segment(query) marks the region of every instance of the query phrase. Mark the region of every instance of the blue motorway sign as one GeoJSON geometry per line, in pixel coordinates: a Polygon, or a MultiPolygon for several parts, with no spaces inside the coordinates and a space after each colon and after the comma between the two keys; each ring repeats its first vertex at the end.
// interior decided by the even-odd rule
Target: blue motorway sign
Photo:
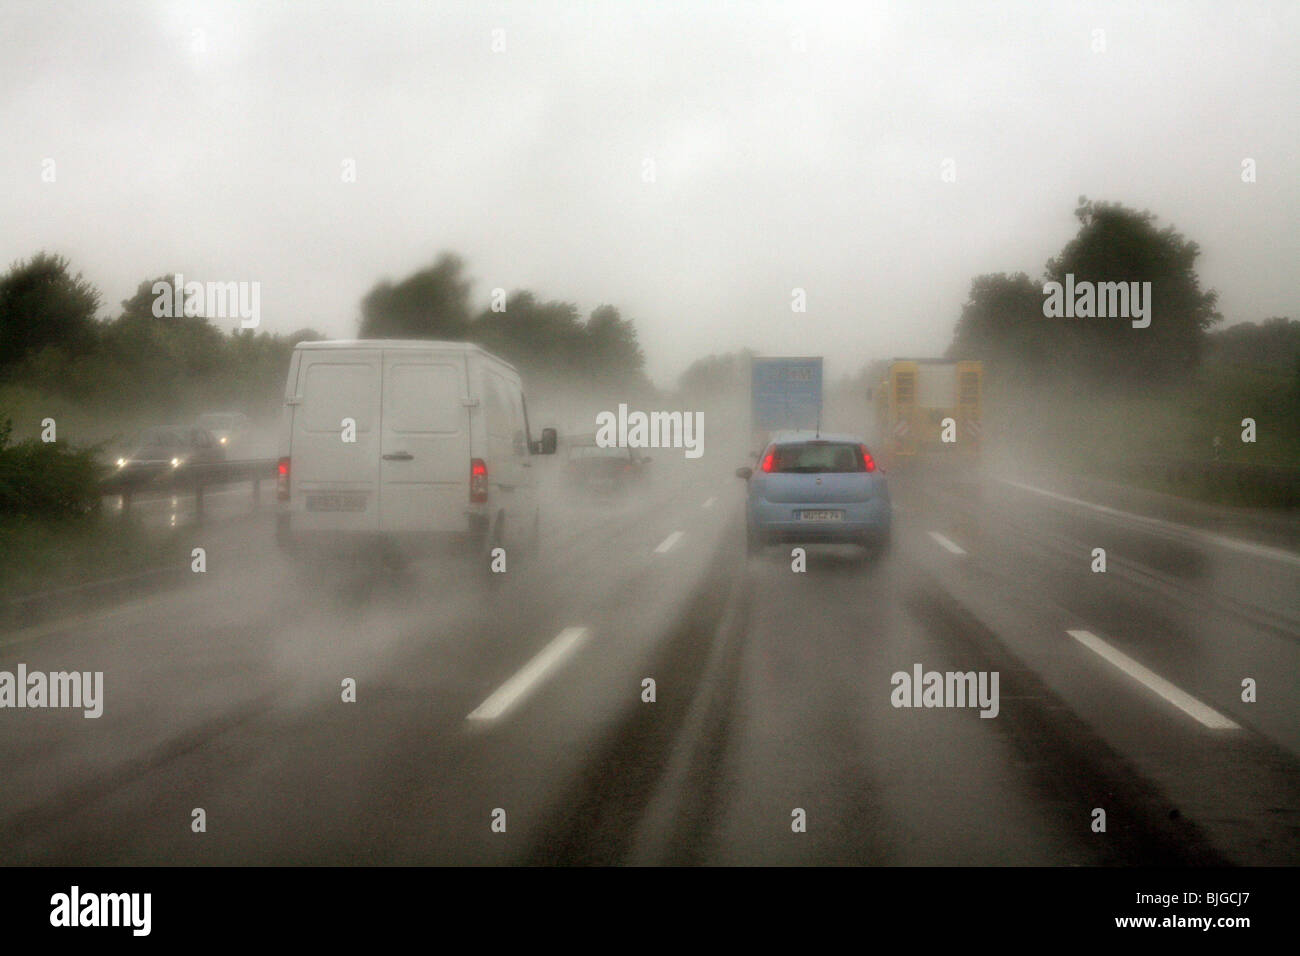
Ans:
{"type": "Polygon", "coordinates": [[[812,429],[817,426],[822,400],[822,357],[793,357],[765,358],[755,357],[752,361],[752,420],[754,430],[773,431],[792,429],[812,429]]]}

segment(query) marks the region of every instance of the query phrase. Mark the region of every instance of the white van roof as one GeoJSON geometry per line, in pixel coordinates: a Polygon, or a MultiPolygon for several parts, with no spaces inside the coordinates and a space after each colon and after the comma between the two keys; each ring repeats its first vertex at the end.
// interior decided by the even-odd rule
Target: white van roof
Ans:
{"type": "Polygon", "coordinates": [[[371,339],[367,340],[336,340],[302,341],[294,347],[298,350],[404,349],[430,351],[429,350],[478,353],[504,365],[517,372],[512,364],[472,342],[432,340],[371,339]]]}

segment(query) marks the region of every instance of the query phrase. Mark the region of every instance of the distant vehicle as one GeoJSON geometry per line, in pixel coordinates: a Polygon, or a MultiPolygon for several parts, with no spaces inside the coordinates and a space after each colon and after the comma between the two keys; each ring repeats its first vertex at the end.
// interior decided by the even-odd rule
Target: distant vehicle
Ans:
{"type": "Polygon", "coordinates": [[[565,473],[565,485],[570,492],[600,495],[612,495],[628,491],[644,479],[651,458],[637,454],[639,450],[627,447],[602,447],[596,444],[594,437],[587,437],[569,445],[565,473]]]}
{"type": "Polygon", "coordinates": [[[746,516],[748,550],[752,553],[771,543],[850,543],[881,551],[887,550],[891,540],[892,510],[887,482],[863,441],[847,435],[779,435],[759,456],[756,469],[742,467],[735,473],[749,482],[746,516]]]}
{"type": "Polygon", "coordinates": [[[477,556],[489,558],[496,547],[508,549],[508,558],[537,547],[540,521],[534,457],[556,452],[556,429],[544,428],[539,441],[532,440],[521,378],[512,365],[468,342],[363,340],[302,342],[293,351],[286,384],[284,425],[279,461],[277,539],[284,547],[353,548],[378,542],[385,549],[407,554],[430,550],[439,544],[468,545],[477,556]]]}
{"type": "Polygon", "coordinates": [[[982,382],[983,367],[980,361],[952,361],[944,359],[895,359],[889,366],[885,379],[874,390],[878,445],[885,453],[890,467],[944,455],[955,461],[971,463],[979,459],[983,435],[982,382]]]}
{"type": "Polygon", "coordinates": [[[134,449],[128,454],[116,460],[117,474],[123,476],[142,476],[151,475],[161,478],[168,476],[187,466],[225,461],[225,454],[218,440],[206,429],[190,426],[161,426],[146,429],[142,432],[134,449]]]}
{"type": "Polygon", "coordinates": [[[250,430],[250,424],[247,416],[238,412],[218,412],[201,414],[197,421],[198,427],[206,429],[213,434],[219,444],[228,448],[241,443],[250,430]]]}
{"type": "Polygon", "coordinates": [[[820,428],[823,399],[823,361],[821,357],[756,357],[751,359],[751,450],[763,447],[779,432],[798,430],[814,431],[820,428]]]}

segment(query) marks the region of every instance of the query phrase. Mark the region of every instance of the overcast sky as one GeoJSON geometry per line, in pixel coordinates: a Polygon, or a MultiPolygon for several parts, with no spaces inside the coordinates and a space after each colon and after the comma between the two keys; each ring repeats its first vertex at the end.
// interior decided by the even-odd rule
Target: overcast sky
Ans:
{"type": "Polygon", "coordinates": [[[1079,194],[1149,209],[1203,246],[1200,273],[1230,323],[1281,314],[1298,318],[1299,3],[1067,4],[415,3],[409,4],[83,3],[0,1],[0,251],[5,265],[43,249],[62,253],[104,292],[106,316],[146,278],[181,270],[188,279],[261,282],[263,328],[284,333],[307,325],[338,338],[355,334],[360,298],[380,278],[400,279],[450,249],[466,256],[480,307],[494,287],[525,288],[590,309],[611,302],[637,323],[652,377],[665,386],[699,355],[749,346],[770,354],[825,354],[835,375],[873,358],[942,351],[975,274],[1024,270],[1034,277],[1078,228],[1071,214],[1079,194]],[[806,289],[808,312],[791,312],[791,289],[806,289]],[[1258,182],[1241,183],[1241,162],[1256,160],[1258,182]],[[953,159],[956,183],[940,178],[945,158],[953,159]],[[343,181],[346,160],[355,160],[356,182],[343,181]],[[57,179],[41,181],[49,158],[57,179]]]}

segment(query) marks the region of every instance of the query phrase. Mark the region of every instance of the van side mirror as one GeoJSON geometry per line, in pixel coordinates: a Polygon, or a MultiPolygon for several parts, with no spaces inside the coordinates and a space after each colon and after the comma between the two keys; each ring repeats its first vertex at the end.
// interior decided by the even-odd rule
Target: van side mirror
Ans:
{"type": "Polygon", "coordinates": [[[752,477],[752,469],[748,467],[741,467],[736,469],[736,476],[743,479],[748,480],[752,477]]]}
{"type": "Polygon", "coordinates": [[[557,449],[558,434],[555,428],[547,427],[549,428],[543,428],[540,443],[540,453],[544,455],[555,454],[557,449]]]}

